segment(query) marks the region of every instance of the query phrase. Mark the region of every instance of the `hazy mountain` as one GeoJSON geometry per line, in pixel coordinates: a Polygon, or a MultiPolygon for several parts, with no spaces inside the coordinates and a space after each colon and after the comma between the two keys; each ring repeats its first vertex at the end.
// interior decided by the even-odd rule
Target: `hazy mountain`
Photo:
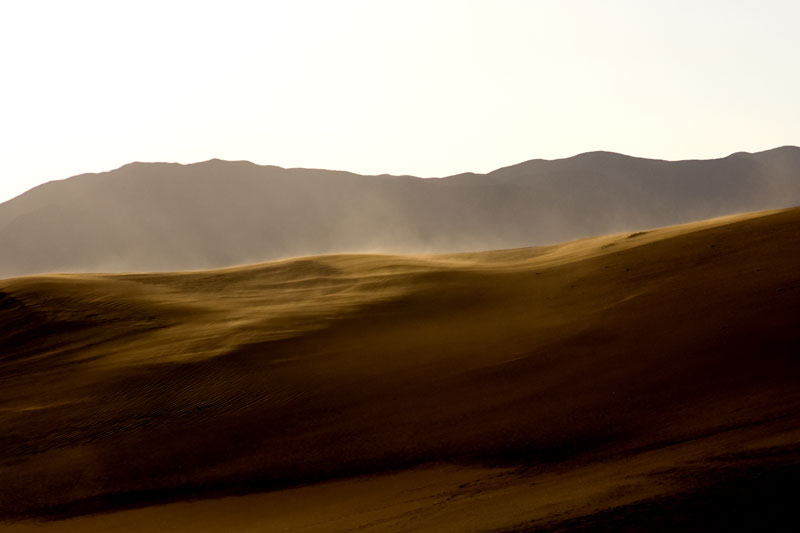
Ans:
{"type": "Polygon", "coordinates": [[[670,162],[637,158],[606,152],[592,152],[561,160],[533,160],[485,174],[464,174],[438,179],[422,179],[409,176],[363,176],[345,172],[283,168],[217,160],[194,164],[134,163],[106,173],[86,174],[44,184],[0,205],[0,277],[52,271],[178,270],[216,267],[292,256],[333,252],[381,251],[394,252],[456,251],[530,246],[619,231],[685,222],[730,213],[800,205],[800,147],[785,147],[753,154],[740,152],[721,159],[670,162]]]}

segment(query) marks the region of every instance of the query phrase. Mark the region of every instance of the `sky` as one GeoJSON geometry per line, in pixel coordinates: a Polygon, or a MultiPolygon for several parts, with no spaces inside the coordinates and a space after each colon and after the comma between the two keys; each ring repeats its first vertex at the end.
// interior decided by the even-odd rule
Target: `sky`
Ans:
{"type": "Polygon", "coordinates": [[[800,145],[800,1],[722,1],[500,0],[234,1],[0,1],[0,203],[40,183],[82,173],[108,171],[133,161],[195,162],[215,158],[252,161],[260,164],[439,177],[468,171],[483,172],[535,158],[556,159],[598,149],[660,159],[715,158],[739,151],[758,151],[784,145],[800,145]]]}

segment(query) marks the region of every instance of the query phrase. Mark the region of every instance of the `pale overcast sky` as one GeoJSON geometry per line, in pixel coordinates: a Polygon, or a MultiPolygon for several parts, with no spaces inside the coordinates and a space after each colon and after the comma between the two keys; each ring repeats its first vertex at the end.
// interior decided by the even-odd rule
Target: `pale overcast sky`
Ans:
{"type": "Polygon", "coordinates": [[[598,149],[663,159],[707,158],[800,143],[800,2],[795,0],[475,1],[345,1],[72,1],[0,0],[0,151],[0,202],[45,181],[115,168],[132,161],[194,162],[213,158],[250,160],[258,163],[434,177],[469,171],[484,172],[533,158],[558,158],[598,149]]]}

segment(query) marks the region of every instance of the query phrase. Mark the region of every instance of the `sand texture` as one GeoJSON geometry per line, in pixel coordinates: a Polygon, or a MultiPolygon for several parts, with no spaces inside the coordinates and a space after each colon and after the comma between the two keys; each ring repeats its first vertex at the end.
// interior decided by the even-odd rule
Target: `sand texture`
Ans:
{"type": "Polygon", "coordinates": [[[0,531],[554,531],[789,530],[800,470],[800,208],[736,216],[641,232],[630,232],[543,247],[448,255],[322,255],[220,270],[157,274],[67,274],[0,279],[0,531]]]}

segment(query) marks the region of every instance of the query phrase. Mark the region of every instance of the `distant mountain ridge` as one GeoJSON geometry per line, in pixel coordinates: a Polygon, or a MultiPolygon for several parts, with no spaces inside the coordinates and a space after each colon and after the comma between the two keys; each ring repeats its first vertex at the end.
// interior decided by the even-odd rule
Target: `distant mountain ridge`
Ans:
{"type": "Polygon", "coordinates": [[[293,169],[214,159],[189,165],[170,163],[133,163],[109,172],[82,175],[41,185],[0,205],[0,278],[43,272],[176,270],[212,268],[284,257],[339,252],[413,252],[458,251],[522,247],[620,231],[680,223],[732,213],[800,205],[800,148],[788,146],[757,153],[738,152],[722,159],[674,161],[644,159],[607,152],[590,152],[559,160],[536,159],[483,174],[461,174],[444,178],[424,179],[411,176],[366,176],[340,171],[293,169]]]}

